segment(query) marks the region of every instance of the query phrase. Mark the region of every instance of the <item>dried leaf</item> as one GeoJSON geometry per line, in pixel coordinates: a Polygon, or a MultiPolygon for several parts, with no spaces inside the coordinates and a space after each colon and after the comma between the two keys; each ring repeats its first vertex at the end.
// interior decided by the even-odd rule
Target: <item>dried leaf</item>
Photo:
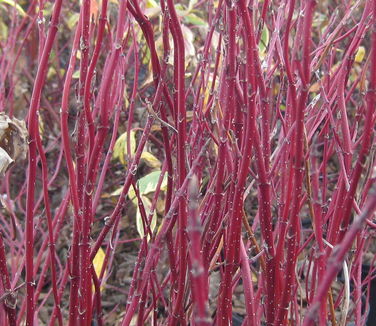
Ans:
{"type": "Polygon", "coordinates": [[[11,165],[14,161],[12,159],[4,149],[0,147],[0,175],[3,176],[7,170],[11,165]]]}
{"type": "Polygon", "coordinates": [[[195,48],[193,44],[194,40],[194,35],[192,31],[187,26],[183,25],[180,27],[182,28],[182,32],[184,37],[185,51],[186,58],[189,57],[194,57],[196,53],[195,48]]]}
{"type": "Polygon", "coordinates": [[[26,126],[24,121],[19,120],[15,118],[10,118],[6,115],[4,113],[0,113],[0,146],[2,150],[1,153],[1,173],[5,173],[10,164],[14,162],[21,161],[26,159],[28,150],[27,131],[26,126]]]}
{"type": "Polygon", "coordinates": [[[313,92],[316,93],[320,90],[321,84],[320,86],[320,82],[315,82],[317,83],[312,84],[309,90],[309,92],[313,92]]]}

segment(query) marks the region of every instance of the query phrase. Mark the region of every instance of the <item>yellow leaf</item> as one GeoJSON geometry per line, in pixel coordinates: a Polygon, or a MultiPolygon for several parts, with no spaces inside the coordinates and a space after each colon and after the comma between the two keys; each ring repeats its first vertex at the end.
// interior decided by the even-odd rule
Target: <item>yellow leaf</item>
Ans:
{"type": "Polygon", "coordinates": [[[78,70],[74,72],[72,76],[73,79],[79,79],[80,75],[80,71],[78,70]]]}
{"type": "Polygon", "coordinates": [[[152,154],[148,152],[143,152],[141,155],[141,160],[143,160],[149,167],[154,168],[160,169],[161,165],[161,162],[152,154]]]}
{"type": "Polygon", "coordinates": [[[66,20],[67,25],[70,30],[71,30],[75,27],[79,20],[79,14],[77,13],[72,13],[66,20]]]}
{"type": "Polygon", "coordinates": [[[23,9],[16,1],[12,0],[0,0],[0,3],[3,3],[11,6],[15,8],[19,13],[22,17],[24,17],[26,16],[26,12],[23,9]]]}
{"type": "MultiPolygon", "coordinates": [[[[118,139],[116,140],[113,151],[113,159],[118,159],[125,167],[127,164],[126,160],[127,152],[127,132],[124,132],[124,133],[120,135],[118,139]]],[[[136,148],[136,143],[135,132],[132,130],[130,133],[130,147],[131,153],[129,153],[133,156],[135,152],[136,148]]]]}
{"type": "Polygon", "coordinates": [[[360,63],[363,61],[365,54],[365,48],[362,46],[361,45],[358,49],[358,50],[355,56],[355,62],[360,63]]]}
{"type": "Polygon", "coordinates": [[[0,41],[6,41],[8,37],[8,27],[4,22],[0,20],[0,41]]]}
{"type": "Polygon", "coordinates": [[[147,0],[146,4],[145,15],[148,16],[149,19],[152,18],[159,16],[161,11],[160,7],[156,1],[154,0],[147,0]]]}
{"type": "Polygon", "coordinates": [[[159,7],[158,3],[154,0],[147,0],[146,3],[146,8],[159,8],[159,7]]]}
{"type": "MultiPolygon", "coordinates": [[[[51,66],[48,70],[47,75],[47,79],[53,78],[56,74],[57,70],[56,72],[56,68],[51,66]]],[[[64,70],[62,69],[60,69],[60,74],[62,71],[62,74],[64,74],[64,70]]],[[[79,72],[78,73],[79,75],[79,72]]]]}
{"type": "Polygon", "coordinates": [[[39,116],[38,114],[38,126],[40,137],[43,138],[44,130],[45,132],[45,127],[43,119],[40,114],[39,116]]]}
{"type": "Polygon", "coordinates": [[[118,188],[114,191],[109,194],[106,194],[106,196],[103,195],[102,198],[106,198],[115,197],[120,195],[123,189],[123,187],[120,187],[118,188]]]}
{"type": "Polygon", "coordinates": [[[202,107],[203,109],[203,113],[205,114],[209,108],[208,103],[209,97],[211,94],[212,82],[212,78],[209,77],[209,79],[207,85],[205,86],[204,95],[204,99],[202,107]]]}
{"type": "MultiPolygon", "coordinates": [[[[102,270],[105,258],[105,254],[104,250],[100,247],[98,251],[93,260],[93,266],[97,276],[99,278],[102,270]]],[[[100,288],[101,292],[103,290],[103,286],[101,286],[100,288]]],[[[93,284],[93,292],[95,291],[94,286],[93,284]]],[[[103,279],[106,273],[104,272],[103,277],[103,279]]],[[[103,282],[102,283],[103,285],[103,282]]]]}

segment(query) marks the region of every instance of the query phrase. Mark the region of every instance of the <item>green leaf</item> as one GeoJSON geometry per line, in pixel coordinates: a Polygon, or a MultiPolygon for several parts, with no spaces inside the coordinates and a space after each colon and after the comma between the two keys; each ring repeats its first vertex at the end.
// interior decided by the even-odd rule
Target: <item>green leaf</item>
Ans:
{"type": "Polygon", "coordinates": [[[74,13],[69,16],[69,17],[66,21],[68,28],[71,30],[75,27],[78,22],[79,18],[79,13],[74,13]]]}
{"type": "MultiPolygon", "coordinates": [[[[158,171],[154,171],[147,175],[139,179],[137,183],[139,188],[140,195],[145,196],[150,193],[155,192],[161,172],[159,169],[158,171]]],[[[122,192],[124,186],[120,186],[120,187],[116,189],[110,193],[103,194],[102,198],[107,198],[119,196],[122,192]]],[[[130,188],[128,194],[128,196],[136,205],[137,203],[136,195],[133,188],[130,188]]],[[[161,186],[161,190],[166,190],[167,186],[167,174],[165,174],[161,186]]]]}
{"type": "MultiPolygon", "coordinates": [[[[139,179],[137,183],[138,185],[139,191],[141,196],[144,196],[155,191],[157,186],[161,171],[159,170],[150,173],[143,177],[139,179]]],[[[165,174],[162,182],[161,189],[165,189],[167,185],[167,174],[165,174]]],[[[133,189],[129,189],[128,195],[132,200],[136,197],[135,193],[133,189]]]]}
{"type": "Polygon", "coordinates": [[[72,76],[73,79],[79,79],[80,75],[80,71],[78,70],[74,72],[72,76]]]}
{"type": "Polygon", "coordinates": [[[151,55],[150,50],[145,42],[142,47],[142,50],[145,54],[142,59],[142,63],[145,65],[149,64],[151,61],[151,55]]]}
{"type": "Polygon", "coordinates": [[[206,26],[207,24],[203,19],[199,17],[195,14],[194,13],[190,13],[184,17],[185,23],[191,24],[197,26],[206,26]]]}
{"type": "Polygon", "coordinates": [[[175,9],[178,15],[181,17],[185,16],[188,12],[186,8],[182,4],[178,3],[175,5],[175,9]]]}
{"type": "Polygon", "coordinates": [[[268,45],[269,41],[269,32],[265,24],[264,26],[261,34],[261,38],[259,42],[259,49],[260,53],[264,53],[268,45]]]}
{"type": "Polygon", "coordinates": [[[178,11],[185,11],[185,6],[184,8],[183,4],[178,3],[175,5],[175,9],[178,11]]]}

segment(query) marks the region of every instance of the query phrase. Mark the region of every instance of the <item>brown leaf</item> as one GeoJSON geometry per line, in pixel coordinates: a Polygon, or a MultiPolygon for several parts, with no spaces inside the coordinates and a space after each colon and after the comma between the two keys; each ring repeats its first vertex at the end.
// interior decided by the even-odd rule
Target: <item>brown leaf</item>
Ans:
{"type": "Polygon", "coordinates": [[[5,113],[0,113],[0,174],[4,174],[9,167],[14,162],[22,161],[26,159],[28,150],[28,134],[25,122],[15,118],[11,118],[4,114],[5,113]]]}

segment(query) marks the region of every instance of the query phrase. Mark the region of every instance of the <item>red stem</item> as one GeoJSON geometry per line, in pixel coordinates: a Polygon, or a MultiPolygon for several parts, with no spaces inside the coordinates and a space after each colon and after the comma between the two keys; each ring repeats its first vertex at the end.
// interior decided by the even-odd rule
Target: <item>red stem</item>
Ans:
{"type": "Polygon", "coordinates": [[[56,0],[47,37],[40,60],[32,94],[29,110],[28,120],[29,140],[29,162],[27,186],[26,231],[25,243],[26,251],[26,294],[27,298],[26,313],[26,326],[30,326],[34,325],[34,314],[35,310],[34,301],[34,285],[33,270],[34,248],[34,200],[36,176],[36,170],[37,150],[36,142],[38,123],[38,118],[37,114],[38,110],[43,86],[48,67],[48,62],[52,47],[58,28],[59,20],[62,4],[62,0],[56,0]]]}
{"type": "MultiPolygon", "coordinates": [[[[170,25],[175,47],[174,56],[174,79],[178,82],[175,86],[176,90],[175,96],[177,105],[174,111],[177,112],[177,128],[178,132],[177,141],[177,160],[178,186],[181,187],[186,177],[186,158],[185,154],[186,134],[186,119],[185,96],[185,58],[184,39],[179,20],[175,10],[173,0],[167,0],[167,6],[169,10],[171,20],[170,25]]],[[[183,324],[184,318],[183,300],[185,289],[185,285],[187,266],[187,212],[186,203],[182,195],[179,204],[178,224],[179,262],[179,269],[177,291],[177,295],[174,301],[172,319],[168,325],[173,326],[179,321],[183,324]]]]}
{"type": "Polygon", "coordinates": [[[9,274],[7,267],[7,261],[4,244],[2,232],[0,230],[0,269],[1,281],[4,291],[3,295],[5,295],[2,304],[8,316],[9,326],[16,326],[16,306],[15,308],[16,299],[15,295],[12,290],[10,281],[9,274]]]}

